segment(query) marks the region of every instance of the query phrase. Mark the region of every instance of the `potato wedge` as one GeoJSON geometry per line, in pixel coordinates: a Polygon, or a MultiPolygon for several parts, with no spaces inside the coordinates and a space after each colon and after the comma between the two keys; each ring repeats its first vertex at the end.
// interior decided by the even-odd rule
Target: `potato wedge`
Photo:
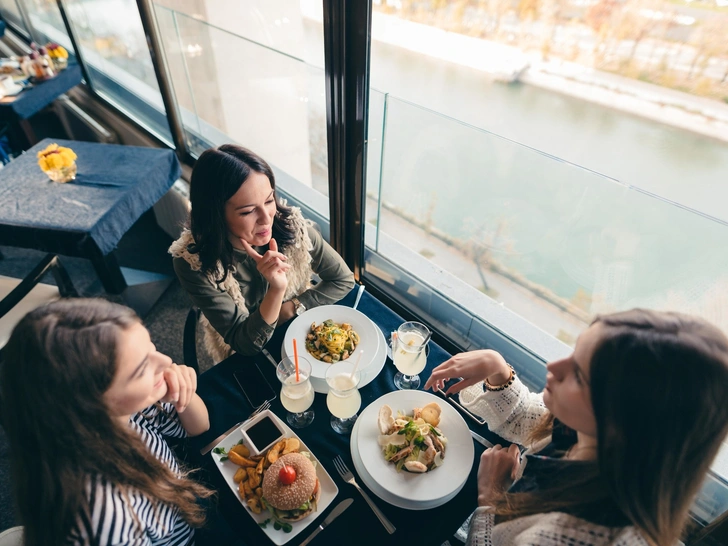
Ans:
{"type": "Polygon", "coordinates": [[[251,510],[253,512],[256,514],[260,514],[262,511],[262,507],[259,498],[258,498],[254,496],[246,500],[247,504],[251,510]]]}
{"type": "Polygon", "coordinates": [[[257,456],[253,456],[249,457],[249,459],[256,462],[257,463],[262,459],[264,458],[264,455],[255,455],[257,456]]]}
{"type": "Polygon", "coordinates": [[[246,467],[256,467],[256,463],[253,461],[231,450],[228,454],[228,459],[233,463],[239,466],[246,467]]]}
{"type": "Polygon", "coordinates": [[[242,482],[240,483],[243,485],[244,491],[244,495],[246,499],[255,496],[255,495],[249,484],[249,479],[248,481],[242,482]]]}
{"type": "Polygon", "coordinates": [[[280,451],[284,448],[286,444],[286,440],[281,440],[272,447],[269,451],[267,455],[267,459],[271,464],[276,462],[280,455],[280,451]]]}
{"type": "Polygon", "coordinates": [[[285,440],[285,444],[284,448],[282,452],[283,455],[294,452],[298,452],[300,448],[300,441],[296,438],[292,437],[285,440]]]}
{"type": "Polygon", "coordinates": [[[262,498],[262,496],[263,492],[261,487],[257,487],[254,492],[255,494],[258,498],[262,498]]]}
{"type": "Polygon", "coordinates": [[[257,464],[256,469],[256,473],[260,476],[263,472],[264,468],[264,464],[267,460],[267,458],[263,457],[257,464]]]}
{"type": "Polygon", "coordinates": [[[244,445],[240,444],[237,444],[230,449],[230,452],[234,452],[242,456],[242,457],[249,458],[250,456],[250,449],[244,445]]]}
{"type": "Polygon", "coordinates": [[[240,481],[238,485],[240,497],[244,500],[245,500],[246,496],[244,486],[244,482],[240,481]]]}
{"type": "Polygon", "coordinates": [[[233,479],[235,483],[239,483],[244,481],[248,479],[249,473],[245,470],[249,470],[249,468],[241,467],[240,466],[236,472],[233,478],[233,479]]]}
{"type": "Polygon", "coordinates": [[[253,490],[259,486],[262,480],[262,476],[256,473],[256,469],[250,468],[247,469],[248,477],[248,482],[251,489],[253,490]]]}

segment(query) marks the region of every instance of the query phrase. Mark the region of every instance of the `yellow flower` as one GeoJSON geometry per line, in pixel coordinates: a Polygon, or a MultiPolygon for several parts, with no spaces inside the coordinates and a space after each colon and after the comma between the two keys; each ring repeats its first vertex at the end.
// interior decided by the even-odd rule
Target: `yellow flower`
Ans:
{"type": "Polygon", "coordinates": [[[44,171],[52,169],[58,169],[71,166],[77,158],[77,155],[69,148],[61,147],[54,143],[50,145],[37,154],[39,167],[44,171]]]}

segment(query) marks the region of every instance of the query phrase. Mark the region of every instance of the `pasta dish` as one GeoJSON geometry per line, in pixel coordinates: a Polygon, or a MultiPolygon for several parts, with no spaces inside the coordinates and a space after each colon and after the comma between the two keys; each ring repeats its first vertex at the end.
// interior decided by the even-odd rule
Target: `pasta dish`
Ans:
{"type": "Polygon", "coordinates": [[[309,332],[306,337],[306,348],[310,354],[318,360],[329,363],[333,363],[345,360],[351,355],[360,341],[359,335],[353,329],[351,325],[347,323],[338,324],[329,319],[319,325],[312,323],[309,332]]]}

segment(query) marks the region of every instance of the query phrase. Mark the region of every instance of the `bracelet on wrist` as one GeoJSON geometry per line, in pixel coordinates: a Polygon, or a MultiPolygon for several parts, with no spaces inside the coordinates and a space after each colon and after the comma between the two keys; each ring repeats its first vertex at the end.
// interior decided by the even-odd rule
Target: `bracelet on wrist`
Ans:
{"type": "Polygon", "coordinates": [[[491,385],[486,378],[483,383],[485,390],[493,392],[501,391],[509,387],[514,382],[516,375],[514,368],[509,364],[510,372],[510,376],[508,380],[504,384],[495,386],[491,385]]]}

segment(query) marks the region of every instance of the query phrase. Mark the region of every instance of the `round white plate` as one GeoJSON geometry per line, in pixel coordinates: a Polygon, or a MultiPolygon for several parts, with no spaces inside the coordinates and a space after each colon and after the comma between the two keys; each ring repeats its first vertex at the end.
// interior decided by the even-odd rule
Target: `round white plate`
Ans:
{"type": "Polygon", "coordinates": [[[396,391],[382,396],[362,411],[357,420],[357,435],[352,434],[352,454],[356,453],[363,469],[356,468],[362,476],[366,474],[371,483],[364,481],[373,490],[378,489],[388,497],[383,499],[393,503],[404,501],[410,509],[419,509],[433,508],[446,502],[459,492],[467,480],[474,461],[474,447],[467,424],[457,411],[440,398],[422,391],[396,391]],[[439,428],[448,440],[445,460],[442,466],[424,474],[417,474],[404,471],[398,473],[393,464],[387,462],[378,443],[379,430],[377,424],[378,412],[382,405],[388,404],[396,415],[398,410],[410,414],[415,407],[421,407],[431,402],[437,402],[442,410],[439,428]]]}
{"type": "Polygon", "coordinates": [[[337,305],[329,305],[315,308],[304,313],[295,319],[287,329],[281,349],[282,357],[293,355],[293,339],[297,339],[298,355],[306,358],[312,365],[311,383],[315,391],[321,393],[328,393],[328,386],[325,379],[326,371],[330,365],[314,358],[305,348],[306,335],[310,332],[310,327],[313,322],[321,323],[325,320],[330,319],[337,323],[349,323],[360,336],[360,343],[356,348],[353,355],[347,360],[356,359],[358,350],[363,350],[359,367],[362,377],[359,387],[366,385],[376,377],[386,361],[386,342],[380,329],[365,315],[353,308],[337,305]]]}
{"type": "Polygon", "coordinates": [[[373,493],[386,502],[400,508],[411,510],[426,510],[440,506],[448,502],[458,494],[464,485],[464,483],[449,495],[436,501],[430,502],[420,502],[410,499],[403,499],[389,493],[381,487],[371,478],[362,462],[357,449],[353,449],[357,442],[357,438],[360,420],[357,420],[352,430],[350,443],[352,458],[356,472],[361,480],[373,493]]]}

